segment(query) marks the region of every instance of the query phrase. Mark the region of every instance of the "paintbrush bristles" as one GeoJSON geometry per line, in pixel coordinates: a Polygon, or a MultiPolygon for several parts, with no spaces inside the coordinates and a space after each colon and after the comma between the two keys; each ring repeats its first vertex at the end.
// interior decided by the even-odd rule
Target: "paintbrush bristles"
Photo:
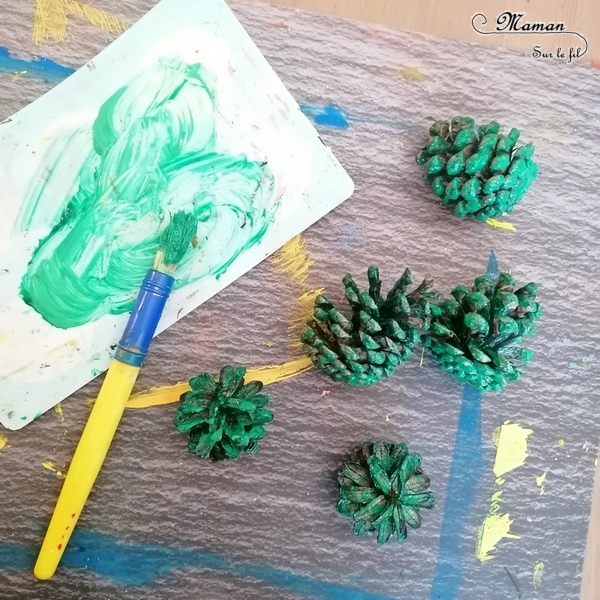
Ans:
{"type": "Polygon", "coordinates": [[[191,212],[179,211],[171,217],[171,221],[161,236],[159,247],[155,258],[154,269],[164,273],[171,274],[175,271],[177,265],[183,257],[196,234],[197,228],[197,220],[191,212]]]}

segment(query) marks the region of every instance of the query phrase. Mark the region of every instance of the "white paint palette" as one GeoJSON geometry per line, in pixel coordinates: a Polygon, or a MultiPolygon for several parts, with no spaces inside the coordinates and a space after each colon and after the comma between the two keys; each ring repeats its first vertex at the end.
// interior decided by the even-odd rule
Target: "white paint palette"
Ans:
{"type": "Polygon", "coordinates": [[[177,273],[177,284],[158,328],[160,332],[218,292],[351,195],[353,183],[222,0],[164,0],[119,39],[64,82],[0,126],[0,177],[4,218],[0,224],[0,423],[18,430],[106,369],[144,275],[150,265],[169,215],[179,209],[192,210],[199,220],[198,243],[187,253],[177,273]]]}

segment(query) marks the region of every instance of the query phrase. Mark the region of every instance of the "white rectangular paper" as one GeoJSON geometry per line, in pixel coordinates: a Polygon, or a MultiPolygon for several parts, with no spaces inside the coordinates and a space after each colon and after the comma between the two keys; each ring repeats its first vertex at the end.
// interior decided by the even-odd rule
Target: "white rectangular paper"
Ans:
{"type": "Polygon", "coordinates": [[[151,265],[160,233],[172,213],[180,209],[193,210],[199,219],[198,244],[188,252],[177,273],[179,287],[172,295],[160,324],[161,331],[218,292],[351,195],[352,182],[222,0],[164,0],[130,30],[63,83],[0,126],[0,186],[4,214],[0,224],[0,423],[11,429],[19,429],[107,368],[144,274],[151,265]]]}

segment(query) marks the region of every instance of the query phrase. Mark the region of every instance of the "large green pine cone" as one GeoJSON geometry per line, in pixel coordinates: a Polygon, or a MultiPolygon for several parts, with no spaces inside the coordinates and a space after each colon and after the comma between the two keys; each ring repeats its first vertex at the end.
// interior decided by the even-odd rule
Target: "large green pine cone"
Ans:
{"type": "Polygon", "coordinates": [[[473,119],[468,117],[455,117],[451,122],[439,120],[430,127],[430,142],[419,152],[416,161],[425,167],[425,181],[431,185],[434,192],[441,198],[442,204],[454,208],[455,215],[461,218],[469,217],[482,221],[500,216],[511,211],[523,197],[538,174],[538,168],[532,157],[534,153],[533,145],[529,144],[514,148],[521,132],[513,127],[507,136],[499,133],[500,125],[494,121],[484,126],[476,126],[473,119]]]}
{"type": "Polygon", "coordinates": [[[533,358],[533,354],[529,349],[519,346],[522,339],[535,333],[535,322],[542,314],[540,306],[536,301],[537,288],[533,282],[515,290],[515,281],[509,273],[501,273],[496,281],[489,276],[478,277],[470,291],[460,285],[452,291],[453,298],[447,299],[434,308],[431,327],[424,339],[425,345],[429,346],[442,368],[460,381],[467,383],[483,391],[502,391],[508,381],[520,379],[522,366],[533,358]]]}
{"type": "Polygon", "coordinates": [[[272,413],[264,408],[269,404],[269,396],[261,393],[263,383],[256,381],[244,383],[245,367],[235,368],[227,366],[221,370],[218,382],[209,373],[203,373],[191,379],[189,383],[192,390],[183,394],[174,421],[175,425],[180,432],[189,433],[188,449],[192,453],[204,458],[219,460],[227,459],[236,460],[243,454],[256,453],[259,448],[258,441],[265,436],[264,425],[272,421],[273,417],[272,413]]]}
{"type": "Polygon", "coordinates": [[[343,280],[346,298],[352,310],[350,320],[323,295],[317,297],[314,310],[314,319],[308,321],[309,326],[301,338],[305,352],[311,359],[314,365],[335,380],[351,385],[371,385],[392,374],[397,366],[403,363],[412,354],[415,344],[421,340],[416,324],[417,320],[423,328],[427,328],[430,315],[429,299],[435,295],[429,289],[431,282],[426,280],[410,294],[407,289],[412,282],[412,277],[408,268],[396,283],[385,299],[381,295],[381,283],[377,267],[370,267],[368,271],[369,291],[361,291],[349,273],[343,280]]]}
{"type": "Polygon", "coordinates": [[[428,491],[430,480],[421,470],[421,455],[409,452],[407,446],[403,443],[394,445],[381,442],[369,442],[354,449],[349,460],[344,463],[338,475],[339,485],[339,499],[337,509],[341,514],[353,518],[354,522],[353,530],[356,535],[363,536],[376,532],[378,544],[385,544],[394,534],[399,542],[406,539],[409,526],[416,529],[421,525],[420,508],[433,508],[435,501],[434,495],[428,491]]]}

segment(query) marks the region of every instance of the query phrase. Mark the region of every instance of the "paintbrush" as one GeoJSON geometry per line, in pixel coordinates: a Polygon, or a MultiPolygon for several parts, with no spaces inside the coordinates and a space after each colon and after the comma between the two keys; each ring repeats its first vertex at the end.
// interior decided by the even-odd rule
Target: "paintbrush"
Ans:
{"type": "Polygon", "coordinates": [[[196,234],[197,222],[193,215],[180,211],[173,215],[169,224],[161,236],[153,267],[147,273],[119,344],[72,460],[34,569],[35,576],[39,579],[48,579],[54,574],[102,465],[133,387],[175,280],[173,274],[196,234]]]}

